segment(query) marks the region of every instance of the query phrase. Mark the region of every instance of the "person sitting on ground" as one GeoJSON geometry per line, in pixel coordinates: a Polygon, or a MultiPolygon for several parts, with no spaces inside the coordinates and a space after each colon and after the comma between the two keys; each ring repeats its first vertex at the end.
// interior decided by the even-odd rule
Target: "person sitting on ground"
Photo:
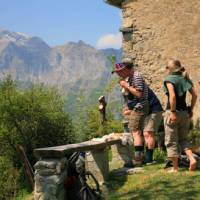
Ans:
{"type": "Polygon", "coordinates": [[[125,89],[128,93],[128,101],[127,105],[129,109],[131,112],[129,118],[129,124],[128,122],[130,132],[132,133],[134,139],[135,157],[136,164],[142,164],[144,156],[143,138],[142,134],[145,117],[147,116],[149,112],[148,97],[148,87],[140,73],[135,70],[133,66],[133,62],[132,61],[128,61],[128,62],[121,63],[117,63],[113,72],[113,73],[116,72],[118,76],[122,78],[119,82],[120,86],[125,89]],[[125,80],[128,76],[129,78],[128,82],[125,80]]]}
{"type": "Polygon", "coordinates": [[[197,95],[194,89],[193,84],[186,71],[181,65],[180,61],[172,59],[168,61],[166,68],[167,77],[164,80],[164,91],[168,98],[167,108],[165,114],[164,118],[165,134],[165,143],[167,150],[167,155],[170,160],[172,160],[173,166],[172,170],[170,172],[178,172],[178,158],[181,151],[185,151],[185,152],[189,159],[190,163],[189,170],[191,171],[195,170],[197,163],[192,153],[191,147],[187,141],[187,137],[189,130],[190,120],[193,114],[193,110],[197,99],[197,95]],[[186,102],[186,94],[188,90],[192,97],[190,109],[188,109],[186,102]]]}

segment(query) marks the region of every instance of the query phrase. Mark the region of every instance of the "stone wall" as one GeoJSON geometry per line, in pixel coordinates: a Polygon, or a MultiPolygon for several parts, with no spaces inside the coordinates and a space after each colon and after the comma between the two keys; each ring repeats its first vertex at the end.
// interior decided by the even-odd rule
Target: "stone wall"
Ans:
{"type": "MultiPolygon", "coordinates": [[[[164,102],[165,97],[162,91],[162,82],[165,72],[166,61],[170,58],[175,58],[180,59],[182,63],[186,68],[190,74],[197,88],[198,93],[200,93],[200,88],[197,84],[197,80],[200,79],[200,61],[199,57],[200,53],[200,0],[194,0],[193,1],[183,0],[124,0],[121,7],[123,19],[122,25],[120,29],[123,34],[123,58],[132,58],[138,66],[139,71],[143,74],[147,81],[164,102]]],[[[197,110],[200,110],[200,104],[198,101],[197,110]]],[[[200,118],[200,112],[194,114],[200,118]]]]}
{"type": "Polygon", "coordinates": [[[86,170],[89,170],[97,179],[100,185],[108,181],[109,175],[109,150],[112,145],[112,164],[122,167],[126,163],[132,162],[133,156],[133,149],[129,145],[132,145],[132,141],[130,144],[130,138],[126,137],[122,137],[122,134],[116,134],[112,133],[112,134],[104,136],[103,138],[99,138],[84,142],[76,144],[72,144],[54,147],[50,147],[38,149],[34,149],[35,156],[39,159],[35,165],[35,177],[34,199],[37,200],[62,200],[67,199],[66,192],[64,188],[64,184],[68,174],[67,175],[68,162],[65,156],[74,152],[87,152],[85,160],[86,170]],[[123,144],[128,144],[126,145],[122,145],[122,141],[123,139],[123,144]]]}
{"type": "Polygon", "coordinates": [[[86,156],[86,170],[91,171],[95,176],[99,182],[100,186],[101,185],[107,181],[108,181],[109,169],[109,162],[108,151],[108,147],[105,147],[107,148],[95,150],[87,153],[86,156]]]}
{"type": "Polygon", "coordinates": [[[37,162],[34,167],[35,169],[35,186],[34,199],[37,200],[64,200],[65,198],[64,181],[67,177],[67,162],[66,158],[61,158],[57,159],[44,159],[37,162]]]}

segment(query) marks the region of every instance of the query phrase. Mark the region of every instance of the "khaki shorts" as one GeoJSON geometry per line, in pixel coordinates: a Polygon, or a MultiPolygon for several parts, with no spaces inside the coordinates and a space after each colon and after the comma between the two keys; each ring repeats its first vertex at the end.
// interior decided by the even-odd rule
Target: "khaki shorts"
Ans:
{"type": "Polygon", "coordinates": [[[163,117],[162,116],[163,112],[154,112],[156,113],[152,113],[148,115],[145,119],[144,124],[144,132],[152,132],[156,133],[158,130],[163,117]]]}
{"type": "Polygon", "coordinates": [[[191,148],[190,144],[188,142],[187,137],[189,132],[190,120],[187,111],[183,111],[177,112],[177,121],[175,122],[171,122],[169,117],[171,112],[170,111],[166,111],[164,115],[164,119],[165,135],[165,143],[167,150],[168,157],[179,157],[180,153],[184,150],[184,151],[191,148]]]}
{"type": "Polygon", "coordinates": [[[132,110],[130,115],[129,118],[129,125],[128,125],[131,132],[134,131],[143,131],[144,126],[144,122],[149,110],[149,106],[147,105],[146,105],[142,108],[144,109],[138,110],[132,110]]]}

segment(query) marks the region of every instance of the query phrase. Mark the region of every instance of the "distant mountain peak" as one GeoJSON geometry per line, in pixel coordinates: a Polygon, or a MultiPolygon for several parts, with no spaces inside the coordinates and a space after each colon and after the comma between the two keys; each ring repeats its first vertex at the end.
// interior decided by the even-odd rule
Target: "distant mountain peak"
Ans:
{"type": "Polygon", "coordinates": [[[79,40],[77,44],[80,45],[89,45],[84,42],[85,41],[79,40]]]}
{"type": "Polygon", "coordinates": [[[0,29],[0,40],[2,40],[6,42],[15,42],[19,45],[24,45],[30,38],[31,40],[31,37],[27,35],[22,33],[9,31],[4,29],[0,29]]]}
{"type": "Polygon", "coordinates": [[[104,80],[108,77],[109,72],[107,58],[111,54],[117,57],[121,56],[118,50],[101,51],[81,40],[77,42],[70,42],[61,46],[49,47],[40,37],[31,37],[19,32],[13,32],[1,29],[0,30],[0,78],[2,74],[11,74],[15,80],[39,82],[52,85],[57,85],[60,87],[66,87],[66,90],[76,87],[81,88],[87,88],[88,91],[92,91],[96,87],[104,80]],[[93,82],[92,85],[88,83],[93,82]]]}
{"type": "Polygon", "coordinates": [[[31,38],[29,35],[19,32],[16,32],[17,35],[18,33],[18,35],[28,39],[31,38]]]}
{"type": "MultiPolygon", "coordinates": [[[[68,42],[66,45],[78,46],[81,47],[79,46],[86,47],[94,48],[94,47],[88,44],[82,40],[77,41],[79,42],[68,42]]],[[[62,46],[63,46],[63,45],[62,44],[62,46]]],[[[64,46],[65,46],[65,45],[64,44],[64,46]]]]}

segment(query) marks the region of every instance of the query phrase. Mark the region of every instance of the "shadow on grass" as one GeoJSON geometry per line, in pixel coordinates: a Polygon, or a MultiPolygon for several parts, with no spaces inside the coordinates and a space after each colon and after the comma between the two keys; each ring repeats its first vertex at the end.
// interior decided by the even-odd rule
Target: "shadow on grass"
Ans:
{"type": "Polygon", "coordinates": [[[134,199],[143,200],[195,200],[199,200],[200,198],[200,193],[199,189],[200,185],[199,179],[200,181],[200,174],[198,174],[194,176],[186,175],[187,176],[167,175],[170,177],[165,177],[165,173],[158,178],[157,176],[155,179],[150,180],[146,183],[144,183],[144,186],[136,187],[132,189],[127,193],[122,194],[118,195],[114,198],[112,199],[130,199],[136,200],[134,199]]]}
{"type": "MultiPolygon", "coordinates": [[[[125,184],[127,180],[127,174],[116,174],[116,170],[117,169],[110,171],[109,176],[109,180],[112,180],[108,182],[108,190],[111,191],[115,191],[117,190],[125,184]]],[[[120,170],[124,168],[120,168],[118,169],[117,170],[120,170]]]]}

